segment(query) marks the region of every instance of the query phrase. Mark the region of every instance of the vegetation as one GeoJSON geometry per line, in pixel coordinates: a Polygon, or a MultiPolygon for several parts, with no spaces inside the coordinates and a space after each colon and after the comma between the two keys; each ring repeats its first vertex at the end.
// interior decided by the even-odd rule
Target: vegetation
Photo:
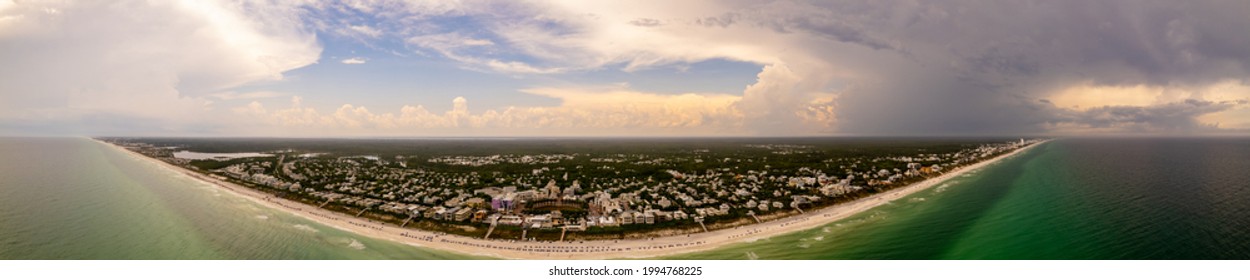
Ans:
{"type": "MultiPolygon", "coordinates": [[[[934,176],[928,167],[955,167],[985,156],[985,151],[1002,152],[984,147],[1002,147],[1009,139],[816,138],[548,139],[297,139],[109,138],[104,140],[131,146],[148,155],[224,177],[235,182],[292,199],[338,211],[398,225],[413,219],[407,226],[456,234],[481,235],[489,226],[489,221],[432,218],[409,211],[434,211],[438,208],[488,210],[492,213],[538,216],[560,210],[554,224],[574,225],[616,212],[605,212],[603,194],[626,210],[668,215],[651,223],[585,227],[569,236],[581,239],[627,238],[700,231],[704,225],[713,229],[755,221],[753,216],[775,217],[797,213],[794,207],[815,208],[849,201],[934,176]],[[490,204],[507,193],[528,191],[544,197],[527,199],[532,203],[545,201],[577,201],[550,207],[522,208],[514,212],[494,208],[490,204]],[[276,156],[212,160],[188,160],[172,158],[171,151],[182,150],[206,153],[260,152],[276,156]],[[835,183],[854,190],[832,194],[821,189],[835,183]],[[703,224],[665,214],[679,212],[699,217],[703,224]],[[570,192],[546,198],[550,185],[570,192]]],[[[547,238],[561,231],[504,225],[495,227],[493,238],[547,238]]]]}

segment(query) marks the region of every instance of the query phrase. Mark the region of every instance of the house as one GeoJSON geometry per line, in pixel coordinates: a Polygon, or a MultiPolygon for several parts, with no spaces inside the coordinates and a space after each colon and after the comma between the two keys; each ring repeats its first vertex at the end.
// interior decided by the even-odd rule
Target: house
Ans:
{"type": "Polygon", "coordinates": [[[631,212],[626,212],[621,214],[620,217],[620,223],[623,225],[627,225],[632,224],[635,222],[634,215],[632,215],[636,212],[629,211],[631,212]]]}
{"type": "Polygon", "coordinates": [[[445,208],[440,206],[436,206],[431,209],[424,212],[424,217],[428,219],[442,219],[443,214],[447,211],[446,210],[445,208]]]}
{"type": "Polygon", "coordinates": [[[465,207],[467,208],[461,208],[456,211],[453,216],[453,220],[456,221],[463,221],[468,220],[471,216],[472,218],[473,208],[469,208],[465,207]]]}
{"type": "Polygon", "coordinates": [[[671,221],[675,219],[673,213],[675,213],[678,211],[670,212],[665,212],[661,211],[656,213],[657,221],[671,221]]]}
{"type": "Polygon", "coordinates": [[[572,186],[563,190],[563,194],[566,196],[572,196],[576,195],[576,193],[581,191],[580,182],[576,180],[575,180],[572,185],[572,186]]]}
{"type": "Polygon", "coordinates": [[[499,224],[515,226],[520,225],[525,221],[522,217],[515,215],[504,215],[499,218],[498,222],[499,224]]]}
{"type": "Polygon", "coordinates": [[[689,218],[688,214],[682,211],[674,211],[672,215],[674,219],[681,220],[687,219],[689,218]]]}
{"type": "Polygon", "coordinates": [[[853,189],[844,183],[839,183],[823,186],[819,190],[822,194],[826,196],[833,197],[843,195],[851,192],[853,189]]]}
{"type": "Polygon", "coordinates": [[[444,220],[453,220],[454,218],[455,213],[459,211],[461,209],[459,208],[451,208],[449,209],[445,209],[442,213],[440,218],[439,216],[439,219],[444,220]]]}
{"type": "Polygon", "coordinates": [[[565,230],[572,231],[585,231],[587,227],[587,225],[581,224],[573,224],[571,225],[566,225],[563,227],[565,230]]]}
{"type": "Polygon", "coordinates": [[[561,197],[561,190],[556,184],[555,180],[550,180],[544,189],[543,196],[544,198],[555,199],[561,197]]]}
{"type": "Polygon", "coordinates": [[[611,216],[601,216],[597,219],[596,224],[600,226],[618,226],[621,224],[618,220],[611,216]]]}
{"type": "Polygon", "coordinates": [[[534,228],[549,227],[552,221],[550,215],[544,214],[542,215],[536,215],[527,217],[525,223],[529,225],[534,228]]]}
{"type": "Polygon", "coordinates": [[[673,205],[671,201],[666,197],[661,197],[661,199],[656,203],[662,208],[668,208],[673,205]]]}
{"type": "Polygon", "coordinates": [[[464,204],[465,206],[475,208],[485,208],[486,204],[484,199],[482,198],[475,197],[464,200],[464,204]]]}

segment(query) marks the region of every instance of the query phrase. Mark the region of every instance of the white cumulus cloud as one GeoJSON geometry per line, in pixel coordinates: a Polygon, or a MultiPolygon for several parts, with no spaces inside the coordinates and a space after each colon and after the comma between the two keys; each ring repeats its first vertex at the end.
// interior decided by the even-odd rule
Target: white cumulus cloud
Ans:
{"type": "Polygon", "coordinates": [[[362,57],[354,57],[350,58],[344,59],[340,61],[342,64],[363,64],[367,63],[367,59],[366,59],[362,57]]]}
{"type": "Polygon", "coordinates": [[[451,110],[439,113],[432,112],[421,105],[404,105],[396,112],[376,112],[365,107],[345,104],[328,113],[305,106],[300,97],[294,97],[286,108],[269,109],[258,101],[234,109],[234,112],[293,133],[315,134],[384,135],[410,135],[416,133],[430,135],[685,135],[704,135],[733,134],[739,131],[744,117],[735,105],[742,98],[732,95],[701,93],[663,94],[634,91],[624,87],[603,87],[599,88],[525,88],[524,93],[560,99],[560,105],[543,107],[509,107],[498,110],[471,110],[468,99],[461,97],[453,98],[451,110]]]}
{"type": "Polygon", "coordinates": [[[50,133],[153,133],[163,131],[193,130],[221,124],[203,115],[213,105],[208,96],[232,97],[238,94],[225,93],[228,89],[253,82],[282,80],[284,71],[315,63],[322,51],[312,32],[302,27],[299,7],[280,4],[201,1],[23,1],[0,7],[0,61],[6,62],[0,82],[0,124],[55,127],[50,133]]]}

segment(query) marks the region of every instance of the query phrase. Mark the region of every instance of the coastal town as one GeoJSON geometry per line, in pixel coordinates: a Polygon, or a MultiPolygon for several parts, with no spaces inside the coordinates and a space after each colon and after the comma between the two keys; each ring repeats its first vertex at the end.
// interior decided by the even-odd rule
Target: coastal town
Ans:
{"type": "Polygon", "coordinates": [[[109,138],[100,140],[221,180],[232,182],[304,204],[394,225],[486,239],[546,241],[647,238],[705,232],[780,219],[862,198],[932,177],[1043,141],[1035,139],[933,145],[913,144],[882,148],[868,147],[830,148],[816,144],[792,143],[723,143],[715,145],[680,145],[649,152],[632,149],[606,152],[596,149],[527,153],[491,153],[471,150],[464,153],[388,151],[356,154],[349,149],[315,149],[294,145],[282,149],[218,152],[193,151],[196,145],[163,140],[109,138]]]}

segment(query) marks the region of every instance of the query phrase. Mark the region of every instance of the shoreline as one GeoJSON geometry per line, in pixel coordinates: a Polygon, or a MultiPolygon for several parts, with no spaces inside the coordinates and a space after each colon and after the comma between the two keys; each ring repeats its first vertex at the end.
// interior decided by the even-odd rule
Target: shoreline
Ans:
{"type": "Polygon", "coordinates": [[[1049,141],[1034,143],[999,156],[956,169],[942,175],[849,202],[812,210],[805,213],[764,222],[708,232],[643,239],[575,241],[558,242],[485,239],[406,228],[340,213],[277,197],[273,195],[212,177],[153,158],[138,153],[125,148],[95,139],[91,140],[159,165],[207,184],[213,185],[267,207],[286,212],[328,226],[372,238],[387,240],[413,246],[460,254],[509,259],[642,259],[710,250],[726,246],[814,228],[837,221],[938,185],[948,180],[1002,160],[1049,141]]]}

